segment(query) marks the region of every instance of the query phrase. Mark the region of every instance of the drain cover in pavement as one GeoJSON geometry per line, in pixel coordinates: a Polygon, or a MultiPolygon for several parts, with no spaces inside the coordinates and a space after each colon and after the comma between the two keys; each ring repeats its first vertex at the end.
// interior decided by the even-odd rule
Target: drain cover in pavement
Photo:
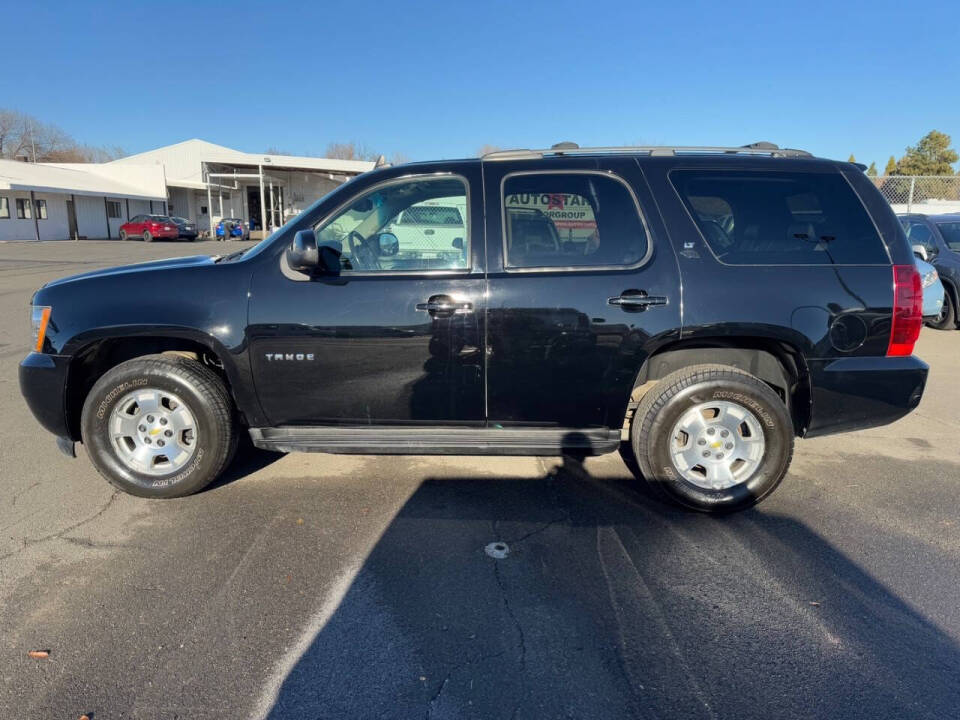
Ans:
{"type": "Polygon", "coordinates": [[[509,548],[506,543],[500,541],[487,544],[485,547],[485,551],[487,555],[496,559],[503,559],[507,557],[509,553],[509,548]]]}

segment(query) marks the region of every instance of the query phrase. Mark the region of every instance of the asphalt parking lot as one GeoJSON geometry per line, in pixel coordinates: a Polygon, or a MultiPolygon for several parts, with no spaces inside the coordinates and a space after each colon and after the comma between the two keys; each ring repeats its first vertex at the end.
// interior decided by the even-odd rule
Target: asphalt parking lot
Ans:
{"type": "Polygon", "coordinates": [[[231,251],[243,243],[0,243],[0,717],[7,718],[361,718],[954,718],[960,716],[960,445],[959,334],[924,330],[917,351],[933,368],[919,410],[891,427],[798,443],[793,468],[777,493],[755,510],[719,520],[679,511],[650,498],[630,477],[618,456],[589,459],[374,457],[242,453],[223,482],[193,498],[151,502],[118,493],[97,475],[85,457],[66,459],[28,413],[18,391],[17,366],[29,343],[28,301],[33,290],[49,279],[102,266],[186,254],[231,251]],[[507,544],[508,556],[494,560],[484,548],[497,540],[507,544]],[[50,651],[46,660],[27,657],[31,650],[50,651]]]}

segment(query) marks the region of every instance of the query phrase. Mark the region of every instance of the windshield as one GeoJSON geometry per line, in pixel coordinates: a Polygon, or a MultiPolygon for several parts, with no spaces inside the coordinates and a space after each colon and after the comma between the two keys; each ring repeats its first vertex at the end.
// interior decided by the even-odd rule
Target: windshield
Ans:
{"type": "Polygon", "coordinates": [[[960,251],[960,221],[953,221],[951,222],[945,222],[937,223],[937,226],[943,238],[950,250],[956,251],[960,251]]]}
{"type": "Polygon", "coordinates": [[[185,224],[189,222],[187,219],[180,217],[176,216],[172,217],[173,223],[174,222],[178,224],[185,224]]]}
{"type": "Polygon", "coordinates": [[[162,222],[167,223],[172,222],[170,218],[166,216],[156,215],[151,215],[151,220],[158,222],[162,222]]]}

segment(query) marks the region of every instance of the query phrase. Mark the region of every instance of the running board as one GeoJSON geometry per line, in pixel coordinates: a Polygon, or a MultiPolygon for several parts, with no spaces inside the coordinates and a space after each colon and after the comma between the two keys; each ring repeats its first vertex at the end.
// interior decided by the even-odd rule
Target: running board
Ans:
{"type": "Polygon", "coordinates": [[[254,445],[258,448],[281,452],[318,452],[340,454],[502,455],[554,456],[569,453],[599,455],[616,451],[620,444],[620,431],[607,429],[519,428],[407,427],[366,426],[358,427],[327,427],[283,426],[268,428],[251,428],[249,432],[254,445]]]}

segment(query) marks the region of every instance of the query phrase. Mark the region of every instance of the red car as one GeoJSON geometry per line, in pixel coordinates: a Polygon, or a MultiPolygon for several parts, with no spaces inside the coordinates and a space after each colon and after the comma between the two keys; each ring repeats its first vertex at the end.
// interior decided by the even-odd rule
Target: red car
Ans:
{"type": "Polygon", "coordinates": [[[122,241],[131,238],[142,238],[146,243],[159,238],[176,240],[179,236],[179,229],[177,225],[170,217],[161,215],[137,215],[120,227],[119,236],[122,241]]]}

